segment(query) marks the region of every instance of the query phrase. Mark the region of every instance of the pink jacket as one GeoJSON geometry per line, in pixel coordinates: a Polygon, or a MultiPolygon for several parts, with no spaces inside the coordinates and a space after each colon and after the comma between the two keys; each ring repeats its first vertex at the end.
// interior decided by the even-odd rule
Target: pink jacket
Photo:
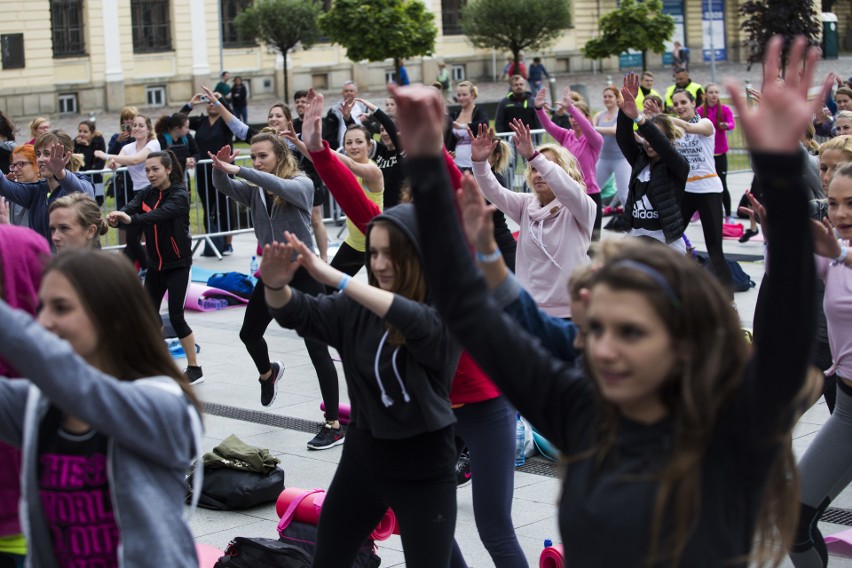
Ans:
{"type": "Polygon", "coordinates": [[[604,142],[603,137],[579,109],[572,105],[568,110],[569,116],[578,123],[583,134],[583,137],[577,137],[573,130],[563,128],[553,123],[545,109],[537,109],[536,113],[543,128],[558,142],[577,158],[586,186],[586,193],[590,195],[600,193],[601,190],[597,183],[596,166],[604,142]]]}
{"type": "Polygon", "coordinates": [[[726,122],[728,126],[727,130],[716,127],[715,133],[715,138],[714,155],[720,155],[728,152],[729,149],[727,137],[727,131],[735,129],[735,121],[731,109],[727,106],[720,103],[717,105],[708,109],[707,116],[704,116],[704,105],[701,106],[696,109],[698,115],[704,118],[708,118],[716,126],[717,122],[717,113],[722,112],[721,122],[726,122]]]}
{"type": "Polygon", "coordinates": [[[534,193],[517,193],[500,186],[487,162],[473,162],[473,171],[483,195],[505,214],[520,225],[516,263],[516,274],[520,282],[530,293],[540,308],[550,315],[563,318],[571,316],[567,286],[567,281],[575,267],[591,262],[587,254],[596,212],[596,205],[579,184],[563,170],[540,153],[531,162],[548,183],[556,198],[546,206],[541,205],[534,193]]]}
{"type": "MultiPolygon", "coordinates": [[[[43,236],[27,228],[8,225],[0,225],[0,261],[3,280],[2,284],[3,298],[9,305],[35,315],[38,302],[37,294],[44,266],[50,257],[50,250],[47,242],[43,236]]],[[[18,507],[20,495],[20,451],[0,441],[0,536],[10,536],[22,533],[18,517],[18,507]]],[[[18,377],[18,373],[0,358],[0,377],[18,377]]]]}

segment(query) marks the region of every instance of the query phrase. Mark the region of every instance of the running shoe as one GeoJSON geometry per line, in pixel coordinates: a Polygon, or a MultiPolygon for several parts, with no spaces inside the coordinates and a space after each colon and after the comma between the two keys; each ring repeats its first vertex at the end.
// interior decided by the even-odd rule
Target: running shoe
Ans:
{"type": "Polygon", "coordinates": [[[472,475],[471,471],[470,456],[468,448],[465,447],[459,456],[456,464],[457,486],[462,487],[466,486],[471,483],[472,475]]]}
{"type": "Polygon", "coordinates": [[[313,450],[321,450],[330,448],[342,444],[344,440],[345,433],[342,427],[334,429],[329,422],[322,425],[314,438],[307,443],[307,448],[313,450]]]}
{"type": "Polygon", "coordinates": [[[223,256],[229,256],[233,255],[234,251],[233,246],[229,244],[228,246],[227,244],[222,253],[223,256]]]}
{"type": "Polygon", "coordinates": [[[183,371],[191,385],[197,385],[203,383],[204,381],[202,369],[200,366],[187,366],[187,368],[183,371]]]}
{"type": "Polygon", "coordinates": [[[738,242],[743,243],[748,242],[751,238],[755,236],[759,233],[759,229],[751,230],[753,229],[746,229],[743,234],[738,240],[738,242]]]}
{"type": "Polygon", "coordinates": [[[283,362],[279,361],[271,362],[271,375],[266,379],[258,379],[261,386],[261,404],[266,407],[270,406],[275,400],[277,396],[278,385],[283,376],[284,368],[283,362]]]}

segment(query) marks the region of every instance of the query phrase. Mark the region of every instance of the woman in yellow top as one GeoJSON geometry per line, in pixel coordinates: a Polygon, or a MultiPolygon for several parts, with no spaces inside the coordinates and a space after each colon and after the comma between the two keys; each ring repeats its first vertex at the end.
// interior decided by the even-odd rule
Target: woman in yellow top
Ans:
{"type": "MultiPolygon", "coordinates": [[[[382,208],[384,187],[384,182],[381,170],[370,158],[375,143],[366,128],[361,125],[350,125],[345,132],[343,149],[345,153],[338,156],[341,162],[355,175],[368,198],[382,208]]],[[[353,277],[364,265],[366,246],[364,234],[347,218],[348,235],[331,262],[331,266],[353,277]]]]}

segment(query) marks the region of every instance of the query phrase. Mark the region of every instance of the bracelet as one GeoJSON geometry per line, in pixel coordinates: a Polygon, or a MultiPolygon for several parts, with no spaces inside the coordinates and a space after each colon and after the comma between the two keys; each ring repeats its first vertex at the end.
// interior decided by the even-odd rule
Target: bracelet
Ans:
{"type": "Polygon", "coordinates": [[[633,121],[638,126],[644,117],[644,115],[643,114],[639,114],[633,121]]]}
{"type": "Polygon", "coordinates": [[[343,292],[351,280],[351,276],[347,275],[349,274],[344,274],[341,279],[337,286],[338,291],[343,292]]]}
{"type": "Polygon", "coordinates": [[[221,104],[221,103],[217,98],[214,103],[214,106],[220,106],[221,104]]]}
{"type": "Polygon", "coordinates": [[[283,290],[285,286],[283,285],[279,287],[274,287],[270,286],[264,282],[264,287],[267,289],[274,291],[279,291],[283,290]]]}
{"type": "Polygon", "coordinates": [[[500,250],[496,249],[493,253],[484,254],[479,252],[476,253],[476,257],[479,262],[488,263],[492,263],[497,261],[502,258],[502,254],[500,250]]]}
{"type": "Polygon", "coordinates": [[[841,251],[839,255],[832,260],[831,265],[836,266],[844,263],[847,257],[848,253],[848,246],[841,246],[841,251]]]}

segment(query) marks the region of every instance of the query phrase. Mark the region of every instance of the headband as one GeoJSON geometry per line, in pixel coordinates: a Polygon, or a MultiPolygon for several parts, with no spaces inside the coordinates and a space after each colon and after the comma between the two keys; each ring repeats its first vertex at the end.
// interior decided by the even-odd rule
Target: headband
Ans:
{"type": "Polygon", "coordinates": [[[614,262],[611,266],[622,266],[632,268],[641,272],[649,277],[661,288],[672,304],[677,309],[681,309],[681,303],[675,291],[661,273],[652,267],[644,263],[635,260],[625,259],[614,262]]]}

